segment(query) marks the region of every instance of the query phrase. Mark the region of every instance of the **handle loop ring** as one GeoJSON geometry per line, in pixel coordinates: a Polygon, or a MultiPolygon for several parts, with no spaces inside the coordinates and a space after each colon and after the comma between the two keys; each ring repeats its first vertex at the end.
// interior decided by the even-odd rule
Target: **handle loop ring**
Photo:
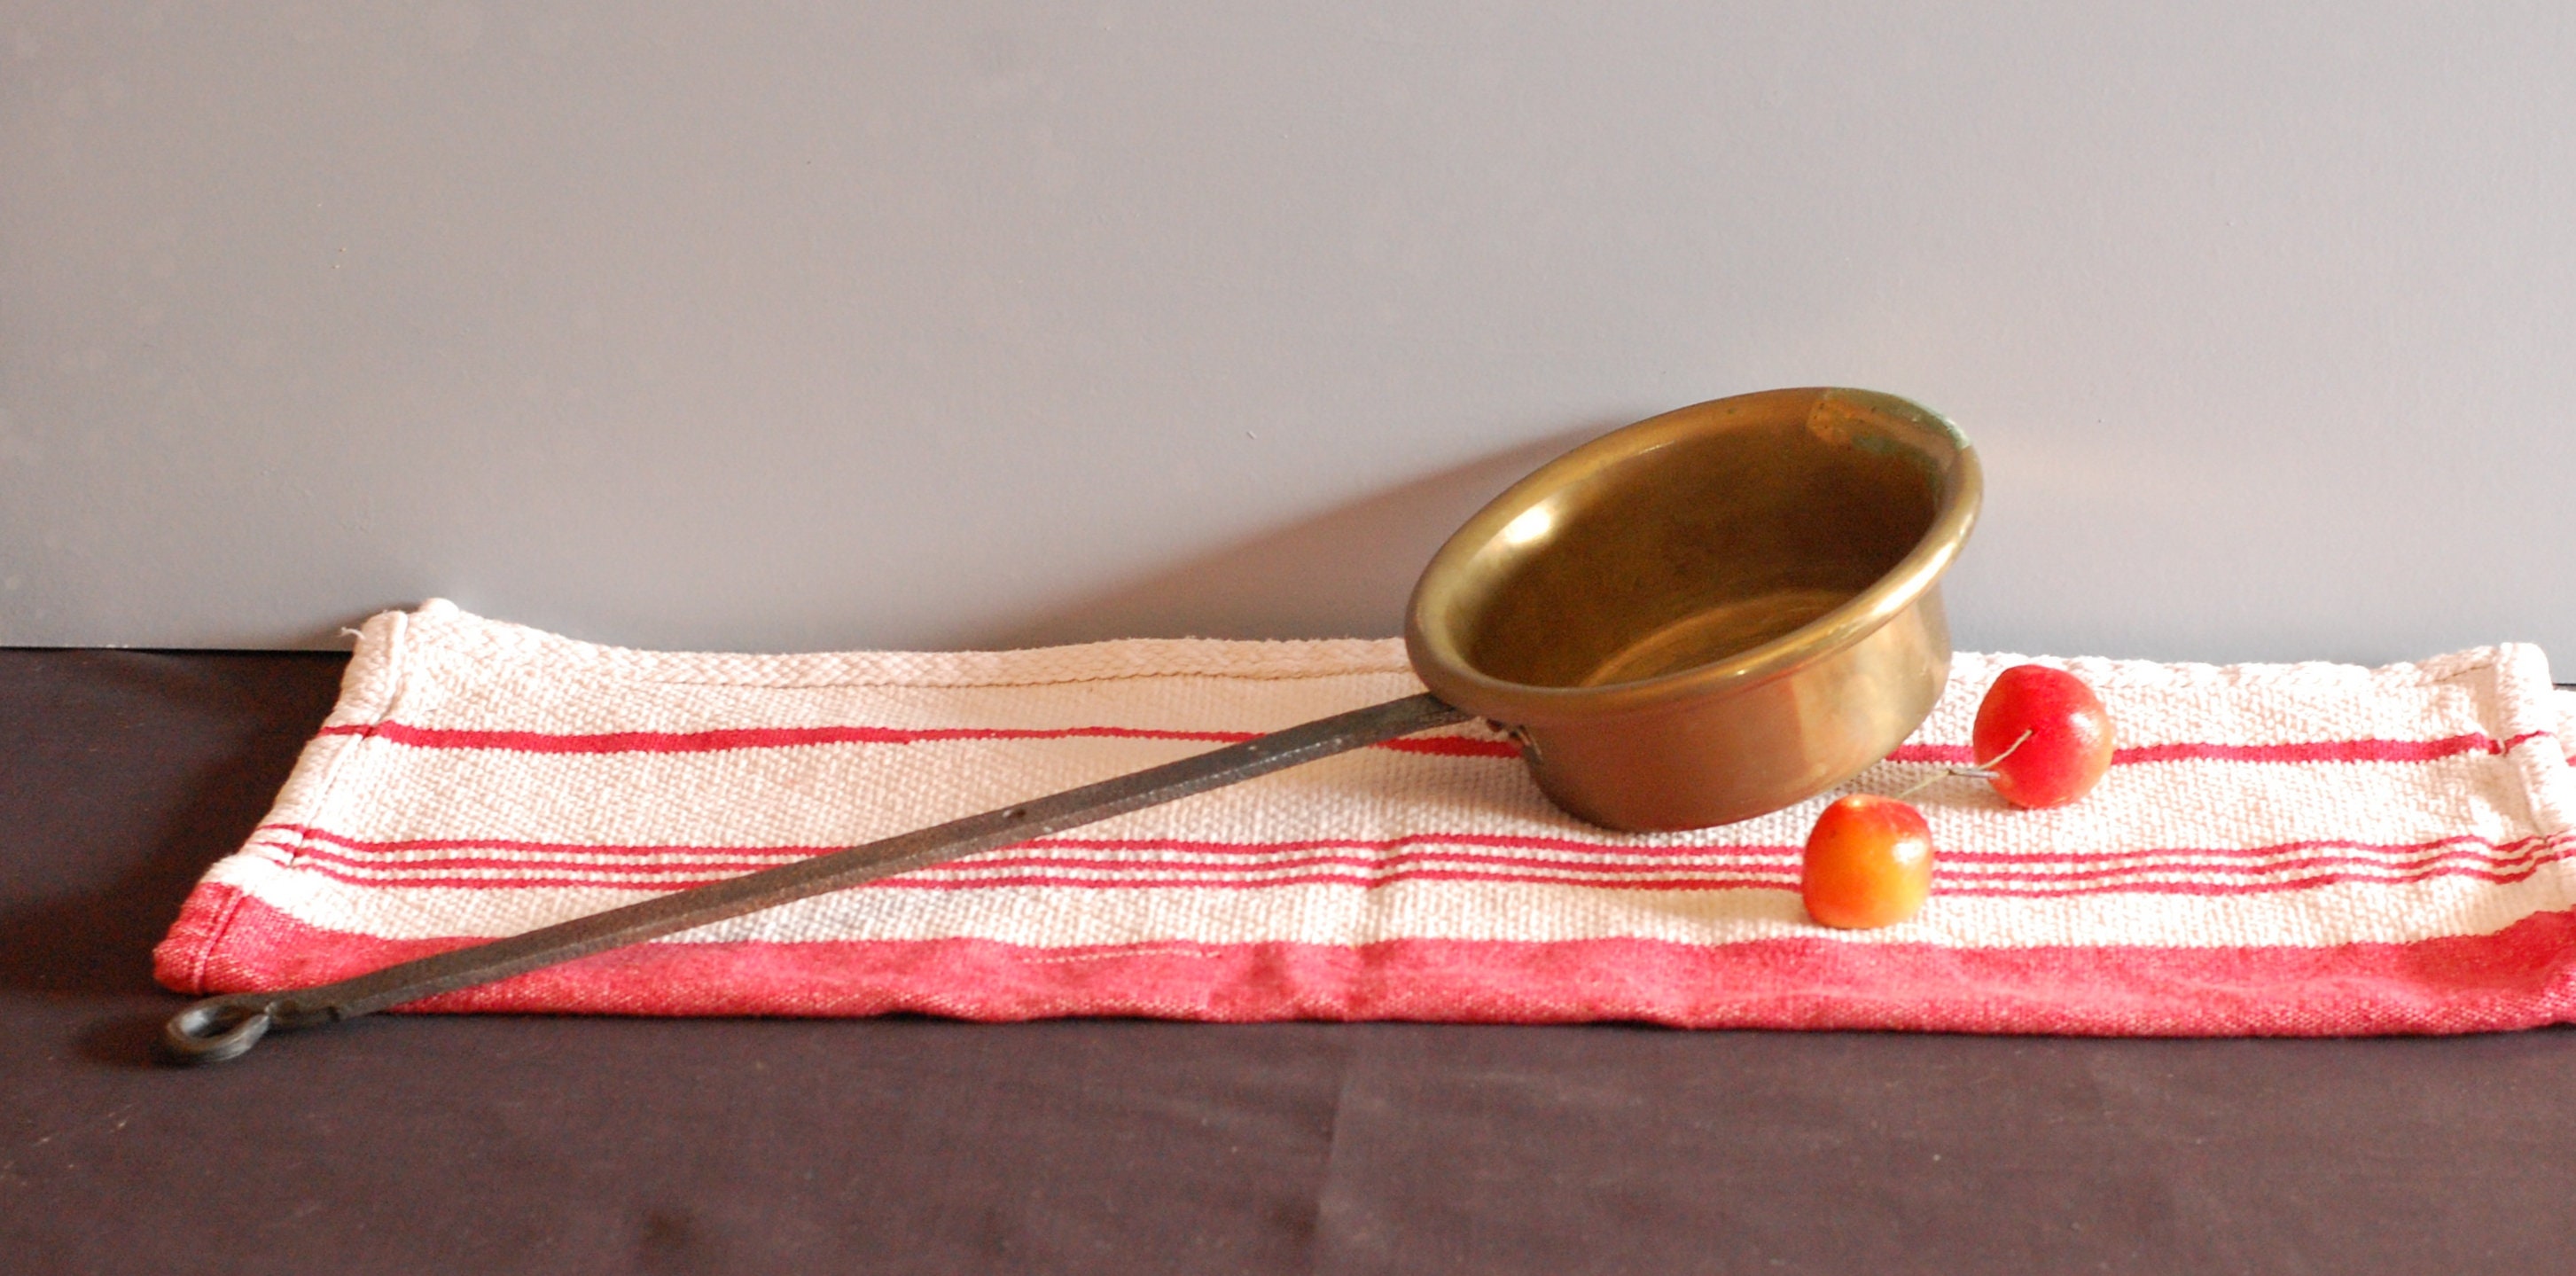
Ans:
{"type": "Polygon", "coordinates": [[[192,1064],[216,1063],[236,1058],[250,1050],[275,1023],[272,997],[232,995],[202,1000],[183,1009],[164,1026],[162,1048],[175,1061],[192,1064]]]}

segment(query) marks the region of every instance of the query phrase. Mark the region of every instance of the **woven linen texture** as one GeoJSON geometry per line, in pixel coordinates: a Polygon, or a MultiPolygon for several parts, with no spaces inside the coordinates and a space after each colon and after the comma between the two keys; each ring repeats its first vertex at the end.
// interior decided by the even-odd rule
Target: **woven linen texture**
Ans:
{"type": "MultiPolygon", "coordinates": [[[[1973,779],[1947,778],[1915,795],[1939,846],[1934,896],[1917,920],[1873,932],[1831,932],[1806,920],[1796,894],[1800,844],[1828,796],[1733,826],[1681,834],[1615,835],[1552,809],[1502,736],[1472,725],[1374,747],[1147,811],[418,1004],[419,1010],[834,1015],[911,1011],[977,1019],[1120,1014],[1229,1021],[1311,1018],[2152,1034],[2318,1034],[2485,1031],[2576,1019],[2576,883],[2564,731],[2570,708],[2535,647],[2506,645],[2377,669],[2327,664],[2220,666],[2054,660],[2092,682],[2116,720],[2122,746],[2104,783],[2072,807],[2017,812],[1973,779]]],[[[584,644],[432,603],[367,622],[335,708],[247,845],[211,868],[155,956],[163,983],[189,994],[308,986],[1018,801],[1420,689],[1397,641],[1136,640],[1030,651],[762,656],[643,652],[584,644]]],[[[1972,713],[1988,681],[2021,657],[1961,653],[1944,697],[1915,737],[1847,788],[1892,793],[1965,758],[1972,713]]]]}

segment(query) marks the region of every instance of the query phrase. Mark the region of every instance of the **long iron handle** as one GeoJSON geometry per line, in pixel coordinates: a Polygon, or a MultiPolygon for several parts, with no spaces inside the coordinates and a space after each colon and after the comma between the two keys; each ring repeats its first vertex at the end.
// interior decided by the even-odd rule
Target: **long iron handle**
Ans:
{"type": "Polygon", "coordinates": [[[964,856],[1040,837],[1429,728],[1464,721],[1469,715],[1426,693],[1333,716],[1177,761],[936,826],[397,965],[339,982],[302,989],[221,995],[196,1002],[174,1016],[164,1028],[163,1046],[173,1060],[188,1063],[220,1062],[245,1054],[270,1028],[293,1029],[332,1023],[964,856]]]}

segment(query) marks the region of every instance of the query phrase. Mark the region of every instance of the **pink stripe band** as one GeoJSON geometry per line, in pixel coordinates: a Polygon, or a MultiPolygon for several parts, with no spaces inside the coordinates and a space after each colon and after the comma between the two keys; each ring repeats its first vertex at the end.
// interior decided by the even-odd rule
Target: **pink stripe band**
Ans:
{"type": "MultiPolygon", "coordinates": [[[[655,944],[623,949],[408,1006],[415,1011],[822,1016],[913,1013],[1002,1022],[1078,1014],[1247,1022],[1297,1019],[1552,1023],[1638,1021],[1677,1026],[2139,1035],[2332,1035],[2493,1031],[2576,1019],[2576,915],[2549,911],[2486,935],[2325,947],[2069,947],[1989,949],[1846,942],[1820,936],[1711,946],[1629,939],[1547,942],[1403,940],[1348,947],[1277,943],[1219,945],[1174,941],[1079,949],[1038,949],[982,940],[655,944]]],[[[156,976],[172,989],[194,995],[321,984],[460,946],[461,940],[394,941],[313,928],[231,887],[201,887],[155,956],[156,976]]]]}

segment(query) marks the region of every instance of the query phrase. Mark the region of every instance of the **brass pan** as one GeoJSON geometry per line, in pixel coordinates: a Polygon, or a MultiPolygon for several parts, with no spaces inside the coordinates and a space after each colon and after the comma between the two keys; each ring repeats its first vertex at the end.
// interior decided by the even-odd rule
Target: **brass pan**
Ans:
{"type": "Polygon", "coordinates": [[[1884,756],[1920,724],[1943,689],[1951,652],[1937,582],[1965,542],[1980,507],[1981,471],[1967,440],[1942,416],[1894,396],[1843,389],[1795,389],[1743,395],[1672,411],[1593,440],[1534,472],[1472,517],[1431,560],[1410,601],[1406,637],[1410,663],[1443,701],[1516,730],[1539,784],[1555,803],[1592,822],[1623,830],[1685,829],[1732,822],[1782,808],[1832,787],[1884,756]]]}

